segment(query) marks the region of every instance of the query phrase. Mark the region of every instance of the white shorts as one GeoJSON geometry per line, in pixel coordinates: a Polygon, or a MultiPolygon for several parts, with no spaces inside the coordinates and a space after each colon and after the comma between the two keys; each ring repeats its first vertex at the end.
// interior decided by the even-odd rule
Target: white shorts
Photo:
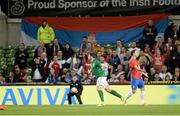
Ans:
{"type": "Polygon", "coordinates": [[[101,87],[105,88],[110,85],[108,83],[107,81],[107,77],[99,77],[97,80],[96,85],[99,86],[103,86],[101,87]]]}

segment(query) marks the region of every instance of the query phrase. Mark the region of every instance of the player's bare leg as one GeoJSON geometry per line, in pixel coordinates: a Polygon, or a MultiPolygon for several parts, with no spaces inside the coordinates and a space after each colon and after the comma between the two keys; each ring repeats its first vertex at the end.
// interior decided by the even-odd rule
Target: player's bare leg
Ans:
{"type": "Polygon", "coordinates": [[[136,93],[136,90],[131,90],[127,95],[124,100],[124,105],[127,105],[127,101],[132,95],[136,93]]]}

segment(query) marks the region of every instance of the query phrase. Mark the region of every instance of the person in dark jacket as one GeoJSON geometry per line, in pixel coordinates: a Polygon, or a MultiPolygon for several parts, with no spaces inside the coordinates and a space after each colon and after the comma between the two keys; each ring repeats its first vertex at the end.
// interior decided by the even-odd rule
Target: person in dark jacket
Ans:
{"type": "Polygon", "coordinates": [[[83,90],[83,85],[82,87],[81,81],[78,80],[77,75],[75,76],[73,76],[71,81],[70,84],[70,91],[68,95],[68,100],[69,104],[72,104],[71,97],[75,95],[79,103],[79,104],[83,104],[81,99],[81,95],[83,90]]]}
{"type": "Polygon", "coordinates": [[[148,20],[148,22],[144,29],[143,36],[144,34],[145,39],[145,43],[148,44],[149,44],[150,48],[153,48],[153,46],[155,43],[155,39],[157,35],[157,33],[158,33],[156,28],[152,20],[148,20]]]}
{"type": "Polygon", "coordinates": [[[74,52],[72,48],[69,44],[65,44],[63,52],[64,59],[67,61],[69,61],[65,63],[64,66],[66,68],[70,68],[71,57],[74,55],[74,52]]]}
{"type": "Polygon", "coordinates": [[[36,57],[34,64],[32,68],[33,77],[33,81],[36,82],[42,82],[43,78],[45,78],[45,67],[46,61],[41,59],[39,58],[41,57],[37,58],[36,57]]]}
{"type": "Polygon", "coordinates": [[[22,70],[26,69],[28,65],[28,61],[27,60],[29,56],[27,51],[25,47],[25,44],[23,43],[22,42],[19,46],[19,48],[15,54],[15,65],[18,65],[20,69],[21,70],[22,70]]]}

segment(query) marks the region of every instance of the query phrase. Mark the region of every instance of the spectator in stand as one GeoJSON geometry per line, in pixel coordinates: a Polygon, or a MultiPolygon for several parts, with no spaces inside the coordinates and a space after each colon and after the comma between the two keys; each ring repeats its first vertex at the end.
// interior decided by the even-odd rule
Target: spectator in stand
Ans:
{"type": "Polygon", "coordinates": [[[65,68],[70,68],[70,64],[72,59],[71,57],[73,57],[74,53],[74,52],[70,45],[69,44],[65,44],[63,54],[64,58],[67,62],[65,64],[65,68]]]}
{"type": "Polygon", "coordinates": [[[113,51],[113,54],[112,54],[110,59],[109,62],[110,65],[113,66],[113,72],[117,70],[117,66],[121,63],[119,57],[116,53],[116,51],[113,51]]]}
{"type": "Polygon", "coordinates": [[[179,45],[178,43],[177,48],[174,53],[172,57],[172,59],[174,67],[179,67],[180,65],[180,43],[179,45]]]}
{"type": "Polygon", "coordinates": [[[97,42],[96,40],[93,40],[92,44],[93,52],[94,53],[98,53],[100,51],[101,47],[97,42]]]}
{"type": "Polygon", "coordinates": [[[42,23],[42,24],[39,28],[37,34],[38,42],[40,43],[44,43],[45,46],[48,59],[49,62],[50,60],[50,55],[51,57],[50,50],[50,45],[53,40],[54,40],[55,36],[55,34],[53,28],[49,26],[47,20],[43,20],[42,23]]]}
{"type": "Polygon", "coordinates": [[[0,74],[0,84],[3,84],[5,81],[5,79],[1,73],[0,74]]]}
{"type": "Polygon", "coordinates": [[[163,50],[165,44],[163,43],[164,39],[163,41],[164,38],[160,36],[159,36],[155,45],[153,49],[152,48],[152,52],[154,52],[159,49],[160,51],[164,51],[163,50]]]}
{"type": "Polygon", "coordinates": [[[92,43],[88,42],[87,44],[87,48],[84,53],[81,54],[89,54],[87,53],[93,54],[94,53],[94,49],[92,43]]]}
{"type": "Polygon", "coordinates": [[[152,20],[148,20],[147,25],[145,26],[143,34],[144,34],[145,39],[145,43],[148,44],[149,44],[150,48],[154,48],[153,47],[155,43],[155,39],[157,35],[157,30],[152,20]]]}
{"type": "Polygon", "coordinates": [[[32,77],[34,83],[35,82],[43,82],[43,80],[47,79],[45,78],[46,76],[45,71],[45,67],[46,61],[42,59],[41,60],[39,56],[39,58],[35,58],[34,63],[32,69],[32,75],[33,79],[32,77]]]}
{"type": "Polygon", "coordinates": [[[151,68],[150,69],[150,73],[148,73],[149,75],[149,81],[154,81],[155,77],[155,74],[157,74],[155,69],[153,67],[151,68]]]}
{"type": "Polygon", "coordinates": [[[131,45],[128,50],[131,52],[132,50],[136,50],[139,54],[140,52],[140,48],[138,47],[137,46],[136,42],[134,40],[131,44],[131,45]]]}
{"type": "Polygon", "coordinates": [[[122,47],[121,53],[120,53],[119,57],[121,61],[120,61],[122,65],[123,65],[126,72],[128,71],[128,59],[130,58],[130,54],[128,52],[125,47],[122,47]]]}
{"type": "Polygon", "coordinates": [[[119,55],[121,53],[123,45],[121,40],[118,40],[116,43],[116,53],[119,55]]]}
{"type": "Polygon", "coordinates": [[[125,74],[121,74],[119,78],[119,82],[124,83],[124,84],[129,82],[126,80],[125,74]]]}
{"type": "Polygon", "coordinates": [[[15,82],[14,78],[14,74],[13,71],[10,71],[8,77],[6,81],[8,83],[14,83],[15,82]]]}
{"type": "Polygon", "coordinates": [[[58,53],[58,51],[63,51],[63,47],[60,43],[59,45],[58,39],[54,39],[53,43],[51,47],[51,61],[55,55],[56,57],[58,53]]]}
{"type": "Polygon", "coordinates": [[[40,57],[40,61],[44,61],[43,62],[45,61],[45,67],[44,65],[45,71],[45,75],[46,75],[42,80],[42,82],[45,82],[47,79],[49,71],[48,65],[47,56],[46,52],[43,52],[40,57]]]}
{"type": "Polygon", "coordinates": [[[168,74],[166,75],[165,76],[165,81],[169,83],[170,83],[172,79],[172,75],[168,74]]]}
{"type": "Polygon", "coordinates": [[[165,65],[163,65],[160,73],[159,72],[159,77],[164,81],[165,81],[170,79],[171,81],[172,77],[171,73],[167,71],[167,66],[165,65]],[[167,76],[167,77],[166,78],[166,76],[167,76]]]}
{"type": "Polygon", "coordinates": [[[67,82],[70,83],[71,82],[73,77],[76,76],[77,76],[77,80],[80,81],[81,81],[81,77],[76,73],[76,70],[72,69],[71,70],[70,74],[67,78],[67,82]]]}
{"type": "Polygon", "coordinates": [[[84,62],[82,57],[80,56],[82,55],[77,56],[77,54],[74,54],[74,56],[72,62],[73,60],[72,65],[73,70],[75,70],[78,75],[82,76],[83,74],[83,67],[84,63],[83,65],[84,62]]]}
{"type": "Polygon", "coordinates": [[[48,78],[48,80],[47,80],[49,84],[57,84],[58,82],[58,77],[57,73],[56,73],[54,68],[51,68],[50,71],[48,78]]]}
{"type": "Polygon", "coordinates": [[[67,83],[68,83],[67,77],[68,78],[69,77],[69,73],[67,68],[63,68],[63,72],[61,78],[60,77],[60,82],[67,83]]]}
{"type": "Polygon", "coordinates": [[[177,40],[180,40],[180,25],[177,33],[177,40]]]}
{"type": "Polygon", "coordinates": [[[88,38],[85,36],[84,35],[82,42],[80,46],[80,52],[81,56],[87,49],[88,45],[88,38]]]}
{"type": "Polygon", "coordinates": [[[84,73],[83,80],[86,78],[91,78],[92,77],[91,68],[91,61],[92,57],[89,55],[91,54],[87,55],[84,55],[84,61],[83,70],[84,68],[83,73],[84,73]]]}
{"type": "Polygon", "coordinates": [[[125,81],[125,72],[123,68],[123,65],[118,65],[117,70],[117,71],[112,75],[116,77],[114,78],[122,82],[123,81],[125,81]]]}
{"type": "Polygon", "coordinates": [[[75,68],[76,69],[80,68],[76,65],[78,65],[78,60],[77,53],[75,53],[72,58],[71,67],[71,69],[75,68]]]}
{"type": "Polygon", "coordinates": [[[63,60],[59,61],[57,56],[54,56],[53,60],[49,65],[49,69],[53,68],[54,69],[56,74],[59,76],[60,76],[60,70],[62,69],[62,65],[65,64],[65,60],[63,60]]]}
{"type": "Polygon", "coordinates": [[[158,73],[157,72],[154,76],[154,81],[163,81],[160,77],[158,73]]]}
{"type": "Polygon", "coordinates": [[[107,51],[106,57],[105,58],[106,62],[110,62],[109,61],[113,53],[111,49],[109,48],[107,51]]]}
{"type": "Polygon", "coordinates": [[[15,83],[20,82],[27,82],[26,77],[26,73],[23,71],[21,71],[18,65],[15,65],[14,69],[15,67],[14,72],[14,81],[15,83]]]}
{"type": "Polygon", "coordinates": [[[168,46],[167,44],[168,49],[167,52],[161,55],[161,51],[159,49],[155,51],[155,54],[152,53],[149,48],[146,48],[145,51],[152,57],[153,61],[153,66],[157,72],[160,72],[162,68],[162,67],[167,59],[168,54],[169,56],[170,50],[168,46]]]}
{"type": "Polygon", "coordinates": [[[164,40],[167,44],[169,39],[170,38],[174,36],[174,30],[173,32],[174,25],[175,25],[173,21],[170,21],[169,24],[164,33],[164,40]]]}
{"type": "Polygon", "coordinates": [[[177,31],[178,33],[177,27],[174,22],[170,22],[170,24],[165,31],[164,35],[165,39],[165,41],[167,44],[170,40],[172,43],[176,43],[175,42],[177,38],[177,31]]]}
{"type": "Polygon", "coordinates": [[[23,43],[22,42],[19,46],[19,48],[15,54],[15,65],[18,65],[20,69],[20,70],[25,71],[28,66],[28,61],[27,60],[29,56],[28,55],[27,51],[25,47],[25,44],[23,43]]]}
{"type": "Polygon", "coordinates": [[[62,51],[58,51],[57,56],[58,60],[63,60],[63,52],[62,51]]]}
{"type": "Polygon", "coordinates": [[[141,69],[143,69],[148,72],[150,71],[150,59],[149,61],[148,56],[145,55],[144,51],[141,50],[140,52],[139,61],[141,69]]]}
{"type": "Polygon", "coordinates": [[[113,74],[112,73],[110,80],[109,78],[108,82],[113,82],[111,83],[115,82],[119,82],[119,78],[113,74]]]}
{"type": "Polygon", "coordinates": [[[35,58],[37,58],[41,56],[41,54],[45,52],[46,54],[46,49],[44,45],[45,44],[41,42],[40,44],[35,51],[35,58]]]}
{"type": "Polygon", "coordinates": [[[178,67],[176,67],[174,73],[172,81],[180,81],[180,68],[178,67]]]}
{"type": "Polygon", "coordinates": [[[101,45],[100,51],[97,53],[101,53],[99,54],[104,57],[105,55],[105,48],[102,46],[101,45]]]}

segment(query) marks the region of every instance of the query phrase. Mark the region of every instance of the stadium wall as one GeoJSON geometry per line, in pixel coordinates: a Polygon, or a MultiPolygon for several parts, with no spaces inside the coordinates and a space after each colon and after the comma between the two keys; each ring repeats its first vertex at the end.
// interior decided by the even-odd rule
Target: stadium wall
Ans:
{"type": "MultiPolygon", "coordinates": [[[[69,91],[69,87],[61,85],[62,86],[0,86],[0,104],[7,105],[65,105],[68,103],[67,100],[67,95],[69,91]]],[[[146,94],[145,95],[146,103],[150,105],[163,105],[180,104],[180,85],[146,85],[145,90],[146,94]]],[[[85,85],[84,88],[82,95],[82,99],[84,104],[89,105],[98,104],[99,102],[99,97],[97,92],[96,91],[96,86],[92,85],[85,85]]],[[[117,98],[108,93],[104,92],[105,98],[105,104],[114,105],[122,104],[122,102],[117,98]]],[[[130,89],[130,85],[120,85],[122,86],[116,85],[112,85],[112,88],[122,94],[123,96],[127,94],[130,89]]],[[[139,95],[140,97],[140,91],[138,91],[133,97],[129,99],[128,104],[134,105],[139,104],[140,104],[140,100],[139,95]]],[[[75,105],[77,102],[76,98],[73,97],[72,100],[75,105]]]]}
{"type": "Polygon", "coordinates": [[[3,15],[1,11],[0,16],[0,46],[1,46],[5,47],[8,43],[6,37],[7,39],[7,30],[6,17],[4,14],[3,15]]]}

